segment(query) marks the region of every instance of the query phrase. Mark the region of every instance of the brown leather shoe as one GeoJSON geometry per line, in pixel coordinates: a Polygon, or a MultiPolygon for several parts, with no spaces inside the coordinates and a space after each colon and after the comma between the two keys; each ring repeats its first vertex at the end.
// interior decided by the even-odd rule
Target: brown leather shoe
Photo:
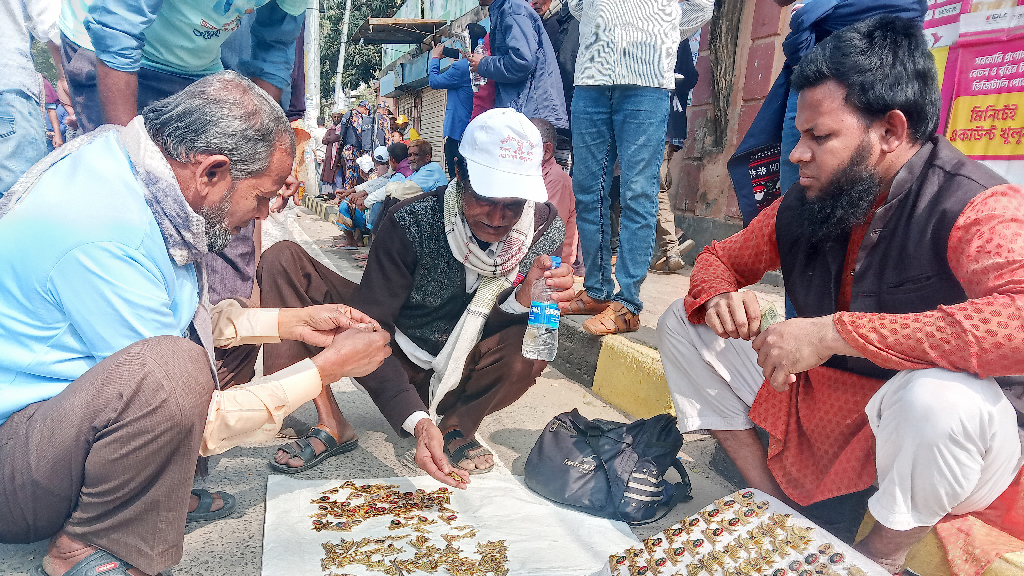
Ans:
{"type": "Polygon", "coordinates": [[[610,304],[612,300],[600,300],[594,299],[588,295],[585,289],[579,291],[574,298],[564,303],[561,309],[562,314],[569,315],[593,315],[604,311],[610,304]]]}
{"type": "Polygon", "coordinates": [[[583,329],[592,335],[605,335],[636,331],[640,326],[639,315],[631,312],[620,302],[613,301],[605,310],[589,319],[583,323],[583,329]]]}

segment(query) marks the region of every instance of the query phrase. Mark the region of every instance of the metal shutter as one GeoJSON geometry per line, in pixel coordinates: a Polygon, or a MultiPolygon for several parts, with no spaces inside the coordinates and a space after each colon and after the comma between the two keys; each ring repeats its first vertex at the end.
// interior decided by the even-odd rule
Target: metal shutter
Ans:
{"type": "Polygon", "coordinates": [[[430,142],[432,149],[432,160],[444,164],[443,141],[443,128],[447,90],[437,90],[426,88],[421,91],[420,126],[419,131],[422,138],[430,142]]]}

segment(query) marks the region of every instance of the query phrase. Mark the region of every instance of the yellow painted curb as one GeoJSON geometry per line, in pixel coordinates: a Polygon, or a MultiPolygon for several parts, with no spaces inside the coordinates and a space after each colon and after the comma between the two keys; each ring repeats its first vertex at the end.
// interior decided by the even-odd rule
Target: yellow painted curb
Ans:
{"type": "Polygon", "coordinates": [[[603,337],[593,384],[593,391],[604,400],[635,418],[645,418],[664,413],[675,414],[669,393],[660,357],[656,350],[618,335],[612,335],[603,337]]]}

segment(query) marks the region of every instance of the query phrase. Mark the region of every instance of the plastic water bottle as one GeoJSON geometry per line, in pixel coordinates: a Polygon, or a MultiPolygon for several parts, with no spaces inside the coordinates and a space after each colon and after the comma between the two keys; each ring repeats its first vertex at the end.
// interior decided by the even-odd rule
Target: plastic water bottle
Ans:
{"type": "MultiPolygon", "coordinates": [[[[524,335],[522,353],[525,358],[532,359],[550,361],[554,359],[557,351],[558,341],[558,326],[560,318],[560,313],[557,303],[551,299],[551,294],[556,290],[546,285],[544,277],[535,281],[531,289],[531,309],[529,315],[528,326],[524,335]]],[[[552,270],[557,269],[561,264],[561,258],[552,256],[552,270]]]]}

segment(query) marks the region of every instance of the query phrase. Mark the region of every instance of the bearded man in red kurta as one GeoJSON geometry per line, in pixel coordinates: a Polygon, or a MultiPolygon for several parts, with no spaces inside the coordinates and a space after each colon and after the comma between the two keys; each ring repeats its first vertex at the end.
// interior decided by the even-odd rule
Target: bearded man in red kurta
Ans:
{"type": "Polygon", "coordinates": [[[858,548],[892,573],[899,573],[910,548],[936,525],[956,574],[978,574],[1001,554],[1024,549],[1024,509],[1021,505],[1021,446],[1016,409],[1021,389],[1003,389],[994,378],[1024,373],[1024,191],[955,149],[937,130],[941,103],[934,62],[918,24],[882,15],[838,31],[808,54],[795,70],[791,85],[800,92],[795,123],[802,137],[789,159],[800,166],[800,181],[738,234],[705,249],[695,263],[688,295],[671,306],[659,322],[661,354],[682,431],[710,429],[750,485],[800,507],[879,486],[867,504],[877,523],[858,548]],[[754,293],[738,291],[780,266],[797,317],[761,330],[761,310],[754,293]],[[770,434],[767,451],[752,427],[755,423],[770,434]]]}

